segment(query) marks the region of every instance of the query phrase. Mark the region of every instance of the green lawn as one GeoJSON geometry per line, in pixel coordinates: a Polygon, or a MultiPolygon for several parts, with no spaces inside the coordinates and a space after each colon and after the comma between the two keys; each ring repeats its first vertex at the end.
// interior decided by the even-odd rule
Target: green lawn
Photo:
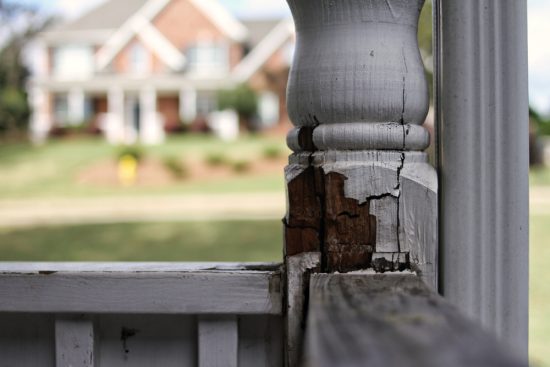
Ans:
{"type": "Polygon", "coordinates": [[[550,186],[550,169],[546,167],[541,167],[537,168],[532,168],[530,171],[530,184],[533,186],[550,186]]]}
{"type": "Polygon", "coordinates": [[[138,223],[97,225],[52,226],[27,229],[12,229],[0,228],[0,261],[231,261],[269,262],[282,260],[282,221],[226,221],[219,222],[138,223]]]}
{"type": "Polygon", "coordinates": [[[531,240],[530,247],[530,333],[530,355],[533,362],[533,366],[550,367],[550,259],[550,215],[532,215],[530,223],[530,236],[531,240]]]}
{"type": "MultiPolygon", "coordinates": [[[[0,143],[0,198],[89,196],[106,195],[127,195],[220,192],[280,191],[284,189],[283,172],[249,177],[234,177],[225,179],[222,183],[218,181],[212,182],[183,181],[178,183],[155,187],[138,187],[122,188],[78,183],[77,177],[79,173],[94,164],[115,159],[118,148],[108,145],[102,138],[81,138],[77,139],[53,140],[42,146],[19,143],[0,143]]],[[[233,142],[225,142],[211,136],[189,134],[182,136],[172,136],[162,145],[143,148],[147,157],[161,160],[167,157],[181,157],[187,160],[205,161],[208,156],[214,154],[222,154],[230,160],[253,160],[262,157],[263,152],[270,147],[278,147],[284,156],[289,152],[285,145],[284,139],[279,137],[245,136],[233,142]]]]}

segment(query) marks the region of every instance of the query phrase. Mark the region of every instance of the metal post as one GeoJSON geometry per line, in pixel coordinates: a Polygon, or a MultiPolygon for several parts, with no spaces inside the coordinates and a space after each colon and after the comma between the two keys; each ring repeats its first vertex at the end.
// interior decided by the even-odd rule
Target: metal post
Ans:
{"type": "Polygon", "coordinates": [[[463,311],[494,332],[513,349],[527,358],[528,318],[528,101],[527,78],[527,23],[526,0],[437,0],[435,9],[436,21],[438,119],[439,137],[439,160],[441,197],[441,268],[440,281],[442,294],[463,311]]]}

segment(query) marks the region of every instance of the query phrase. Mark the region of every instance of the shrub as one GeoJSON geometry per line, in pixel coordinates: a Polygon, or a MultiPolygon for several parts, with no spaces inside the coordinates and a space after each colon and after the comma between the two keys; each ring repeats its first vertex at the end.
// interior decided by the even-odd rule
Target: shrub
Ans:
{"type": "Polygon", "coordinates": [[[145,153],[142,147],[137,145],[130,145],[128,146],[123,146],[119,147],[116,154],[117,160],[119,160],[123,157],[126,156],[130,156],[136,160],[138,162],[140,162],[143,158],[145,154],[145,153]]]}
{"type": "Polygon", "coordinates": [[[227,160],[225,156],[221,153],[211,153],[206,156],[206,163],[210,166],[219,166],[223,165],[227,163],[227,160]]]}
{"type": "Polygon", "coordinates": [[[264,158],[273,160],[276,159],[280,158],[282,155],[283,154],[281,149],[277,146],[268,146],[263,150],[263,154],[264,158]]]}
{"type": "Polygon", "coordinates": [[[163,159],[163,164],[166,169],[172,174],[174,178],[178,179],[182,179],[188,177],[189,173],[188,169],[182,160],[175,156],[168,156],[163,159]]]}
{"type": "Polygon", "coordinates": [[[249,170],[250,168],[250,162],[242,160],[240,161],[236,161],[232,163],[232,168],[234,172],[239,173],[243,173],[249,170]]]}
{"type": "Polygon", "coordinates": [[[218,94],[218,106],[221,110],[228,109],[235,110],[241,118],[248,119],[253,117],[257,113],[258,107],[258,97],[255,91],[246,84],[242,84],[231,90],[221,90],[218,94]]]}

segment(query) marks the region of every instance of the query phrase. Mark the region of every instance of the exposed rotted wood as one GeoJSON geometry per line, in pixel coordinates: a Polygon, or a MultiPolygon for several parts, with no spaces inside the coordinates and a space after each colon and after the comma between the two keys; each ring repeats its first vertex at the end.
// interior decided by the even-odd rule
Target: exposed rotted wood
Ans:
{"type": "Polygon", "coordinates": [[[360,274],[313,274],[310,281],[309,309],[306,336],[306,365],[318,367],[360,366],[379,367],[397,366],[404,367],[515,367],[526,366],[477,325],[464,317],[441,297],[429,289],[419,277],[413,274],[360,274]]]}
{"type": "Polygon", "coordinates": [[[320,251],[321,212],[321,204],[316,194],[315,185],[315,176],[313,167],[307,167],[287,184],[287,190],[288,204],[287,215],[285,219],[285,256],[291,256],[306,252],[311,252],[320,251]]]}
{"type": "Polygon", "coordinates": [[[315,151],[316,149],[315,145],[313,141],[313,132],[314,128],[310,126],[305,126],[292,129],[289,133],[287,137],[287,144],[292,150],[297,152],[302,151],[315,151]]]}
{"type": "Polygon", "coordinates": [[[344,196],[344,182],[347,178],[341,174],[332,172],[325,175],[324,179],[325,185],[325,210],[324,217],[325,227],[324,240],[324,262],[327,272],[346,272],[361,269],[366,269],[370,267],[373,253],[376,245],[376,218],[369,211],[369,201],[360,204],[357,200],[344,196]]]}

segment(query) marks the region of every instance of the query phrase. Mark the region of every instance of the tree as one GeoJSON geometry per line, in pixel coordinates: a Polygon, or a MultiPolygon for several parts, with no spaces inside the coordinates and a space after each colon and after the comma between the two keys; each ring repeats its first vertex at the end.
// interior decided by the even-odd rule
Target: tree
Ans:
{"type": "Polygon", "coordinates": [[[26,91],[26,85],[29,75],[29,70],[24,64],[22,58],[25,47],[33,36],[47,25],[50,21],[40,15],[34,8],[15,3],[8,3],[4,0],[0,0],[0,31],[8,36],[5,41],[0,47],[0,135],[18,135],[26,130],[31,112],[26,91]]]}

